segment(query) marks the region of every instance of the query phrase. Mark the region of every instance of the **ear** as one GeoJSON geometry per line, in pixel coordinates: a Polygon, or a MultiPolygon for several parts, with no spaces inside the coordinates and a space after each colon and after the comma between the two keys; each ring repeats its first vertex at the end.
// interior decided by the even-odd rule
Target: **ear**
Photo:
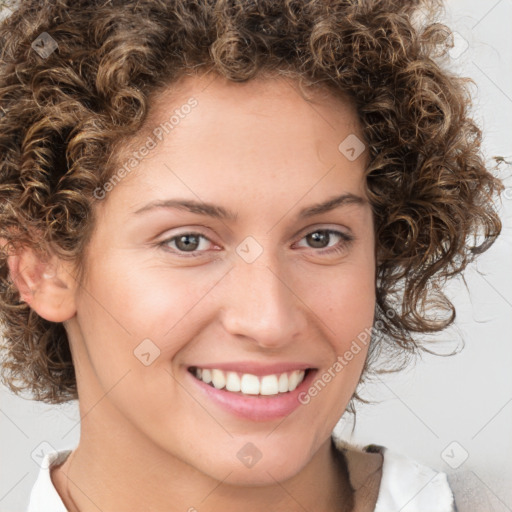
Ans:
{"type": "MultiPolygon", "coordinates": [[[[77,284],[72,272],[70,263],[62,260],[54,255],[49,259],[45,259],[32,248],[23,247],[7,257],[7,261],[11,278],[20,293],[21,300],[27,303],[41,317],[53,322],[63,322],[74,316],[76,312],[75,292],[77,284]]],[[[0,246],[4,246],[5,239],[0,238],[0,246]]]]}

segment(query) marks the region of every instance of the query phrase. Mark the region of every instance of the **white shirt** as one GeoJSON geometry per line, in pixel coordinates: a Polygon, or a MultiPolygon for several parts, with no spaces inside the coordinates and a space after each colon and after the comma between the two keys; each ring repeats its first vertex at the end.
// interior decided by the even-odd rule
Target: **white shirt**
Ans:
{"type": "MultiPolygon", "coordinates": [[[[393,452],[382,446],[374,445],[363,447],[358,447],[333,438],[336,447],[344,453],[351,481],[356,468],[366,458],[375,457],[370,451],[380,453],[383,457],[382,473],[375,512],[456,512],[453,495],[450,489],[445,473],[436,471],[420,464],[406,456],[393,452]]],[[[72,451],[71,449],[46,452],[36,481],[31,491],[29,506],[27,512],[68,512],[63,503],[50,478],[50,467],[59,465],[65,461],[72,451]]]]}

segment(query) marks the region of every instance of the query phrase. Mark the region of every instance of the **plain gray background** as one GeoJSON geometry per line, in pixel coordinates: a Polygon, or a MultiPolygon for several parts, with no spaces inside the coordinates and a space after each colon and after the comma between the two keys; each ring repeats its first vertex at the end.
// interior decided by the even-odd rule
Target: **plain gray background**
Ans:
{"type": "MultiPolygon", "coordinates": [[[[407,455],[428,466],[446,472],[464,472],[474,485],[486,491],[496,512],[512,511],[512,342],[512,178],[505,178],[507,188],[502,201],[503,233],[493,247],[466,272],[469,294],[460,279],[453,281],[447,289],[457,309],[456,326],[437,336],[439,344],[435,349],[447,353],[464,339],[465,347],[461,354],[447,358],[426,355],[410,370],[401,374],[382,377],[362,390],[365,397],[377,400],[378,404],[359,407],[355,432],[351,435],[352,423],[349,417],[343,417],[336,432],[356,444],[379,444],[407,455]]],[[[484,131],[486,157],[503,156],[512,161],[512,0],[447,0],[447,23],[458,33],[450,64],[451,69],[474,79],[475,116],[484,131]]],[[[21,512],[27,508],[29,493],[40,469],[30,455],[43,442],[57,449],[76,447],[79,436],[78,408],[75,403],[53,407],[18,398],[0,387],[0,512],[21,512]]],[[[512,175],[512,166],[502,166],[502,177],[512,175]]]]}

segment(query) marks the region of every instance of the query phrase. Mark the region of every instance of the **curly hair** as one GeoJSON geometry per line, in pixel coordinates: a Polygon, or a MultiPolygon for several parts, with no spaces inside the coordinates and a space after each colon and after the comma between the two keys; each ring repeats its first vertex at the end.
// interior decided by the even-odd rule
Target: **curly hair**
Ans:
{"type": "Polygon", "coordinates": [[[291,77],[302,85],[319,87],[350,98],[357,110],[369,154],[369,163],[365,171],[366,190],[373,210],[376,239],[376,328],[361,379],[373,369],[373,358],[385,345],[408,358],[426,349],[418,334],[439,332],[450,325],[455,317],[454,306],[441,290],[446,279],[461,272],[478,253],[486,250],[500,233],[501,223],[493,201],[504,185],[486,165],[481,152],[481,131],[470,117],[471,101],[466,79],[455,76],[443,63],[453,39],[451,30],[437,20],[443,6],[436,0],[194,0],[24,0],[0,26],[0,237],[7,241],[0,257],[0,319],[3,331],[2,381],[15,393],[28,390],[37,401],[60,403],[78,398],[75,373],[65,326],[41,318],[21,299],[9,273],[6,255],[24,246],[34,247],[44,256],[53,251],[84,269],[84,254],[95,223],[95,190],[110,179],[126,141],[142,128],[154,97],[186,75],[209,71],[239,82],[266,75],[291,77]],[[37,52],[33,42],[44,32],[53,52],[37,52]]]}

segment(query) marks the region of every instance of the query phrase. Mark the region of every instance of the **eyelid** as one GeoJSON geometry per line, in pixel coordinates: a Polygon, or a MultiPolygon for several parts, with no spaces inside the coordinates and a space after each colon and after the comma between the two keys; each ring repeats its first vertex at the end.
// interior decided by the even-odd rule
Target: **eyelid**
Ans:
{"type": "Polygon", "coordinates": [[[324,232],[330,235],[336,235],[343,239],[344,240],[348,241],[353,239],[353,237],[339,230],[329,229],[325,228],[322,228],[307,232],[305,235],[300,238],[299,238],[298,242],[302,242],[305,238],[311,234],[320,232],[324,232]]]}
{"type": "Polygon", "coordinates": [[[214,243],[210,234],[211,230],[206,227],[202,225],[188,225],[167,229],[159,234],[157,238],[163,241],[167,241],[173,238],[177,237],[181,235],[190,234],[199,235],[206,238],[214,243]]]}
{"type": "Polygon", "coordinates": [[[306,227],[300,230],[297,234],[293,236],[292,240],[299,241],[303,238],[309,234],[319,231],[325,231],[337,233],[348,239],[354,240],[355,238],[351,230],[347,227],[342,226],[338,225],[328,224],[314,224],[306,227]]]}
{"type": "Polygon", "coordinates": [[[294,245],[299,243],[303,240],[310,234],[321,231],[326,232],[330,235],[337,235],[340,239],[337,243],[321,248],[317,248],[305,246],[300,246],[303,251],[307,250],[311,251],[317,255],[324,256],[331,256],[345,251],[354,241],[355,237],[340,230],[329,228],[320,228],[309,231],[297,241],[294,245]]]}
{"type": "Polygon", "coordinates": [[[206,240],[215,247],[219,247],[219,244],[212,240],[211,237],[202,232],[202,228],[187,227],[189,228],[175,228],[177,230],[175,233],[166,231],[166,235],[163,239],[159,237],[159,241],[156,242],[156,246],[175,254],[188,257],[199,256],[213,249],[206,250],[182,251],[169,247],[170,242],[183,235],[195,235],[206,240]]]}

